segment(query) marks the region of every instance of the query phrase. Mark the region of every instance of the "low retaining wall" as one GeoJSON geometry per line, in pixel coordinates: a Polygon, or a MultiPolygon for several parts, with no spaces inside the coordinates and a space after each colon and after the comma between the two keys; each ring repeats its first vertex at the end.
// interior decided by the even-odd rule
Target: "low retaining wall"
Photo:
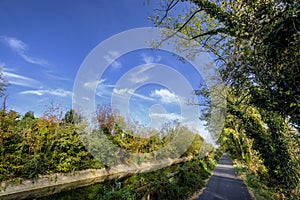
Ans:
{"type": "Polygon", "coordinates": [[[1,183],[0,188],[0,200],[12,199],[16,199],[35,198],[49,195],[63,191],[73,189],[90,185],[96,183],[98,183],[118,177],[122,177],[137,173],[141,173],[155,170],[174,164],[180,163],[188,161],[192,159],[192,157],[184,157],[186,158],[170,159],[154,162],[141,163],[140,165],[135,164],[127,165],[120,165],[114,166],[109,169],[101,168],[103,169],[91,169],[79,171],[76,171],[72,173],[55,173],[55,174],[39,176],[37,179],[31,180],[25,180],[20,183],[10,183],[13,181],[6,181],[1,183]]]}

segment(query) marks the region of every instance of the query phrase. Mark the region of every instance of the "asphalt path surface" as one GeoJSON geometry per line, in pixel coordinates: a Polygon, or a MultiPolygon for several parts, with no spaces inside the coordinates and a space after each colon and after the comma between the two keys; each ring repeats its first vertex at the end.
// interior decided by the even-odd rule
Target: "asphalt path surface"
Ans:
{"type": "Polygon", "coordinates": [[[225,153],[221,158],[212,176],[208,182],[204,191],[196,200],[253,200],[249,193],[247,188],[243,181],[237,177],[233,168],[233,164],[229,157],[225,153]]]}

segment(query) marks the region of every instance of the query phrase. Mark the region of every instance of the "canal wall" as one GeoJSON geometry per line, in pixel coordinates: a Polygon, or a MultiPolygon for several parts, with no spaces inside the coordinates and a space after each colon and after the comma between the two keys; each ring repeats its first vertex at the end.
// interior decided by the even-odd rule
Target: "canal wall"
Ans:
{"type": "Polygon", "coordinates": [[[118,177],[122,177],[137,173],[142,173],[159,169],[168,166],[188,161],[192,159],[192,157],[183,157],[185,158],[169,159],[160,161],[150,162],[138,164],[127,164],[117,165],[109,168],[95,169],[90,169],[79,171],[75,171],[71,173],[57,173],[49,175],[42,175],[35,179],[31,180],[24,180],[20,181],[12,180],[6,181],[1,183],[0,188],[0,200],[17,199],[24,199],[28,198],[32,199],[53,194],[68,190],[86,186],[104,181],[113,179],[118,177]]]}

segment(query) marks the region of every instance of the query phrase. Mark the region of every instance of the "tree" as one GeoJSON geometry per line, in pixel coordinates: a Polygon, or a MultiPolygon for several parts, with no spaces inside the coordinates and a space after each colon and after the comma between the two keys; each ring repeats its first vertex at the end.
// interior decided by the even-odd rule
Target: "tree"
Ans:
{"type": "Polygon", "coordinates": [[[0,97],[1,97],[3,96],[5,91],[9,85],[8,81],[3,77],[2,69],[0,67],[0,97]]]}
{"type": "Polygon", "coordinates": [[[182,156],[182,157],[187,156],[194,155],[192,156],[197,155],[198,155],[202,146],[204,142],[204,140],[199,134],[195,133],[195,136],[191,144],[187,150],[182,156]]]}
{"type": "Polygon", "coordinates": [[[82,116],[75,111],[74,109],[70,109],[70,110],[66,112],[64,118],[62,120],[64,123],[69,124],[73,124],[82,122],[82,116]]]}
{"type": "MultiPolygon", "coordinates": [[[[241,152],[237,152],[236,156],[242,156],[242,158],[248,162],[252,160],[251,153],[253,150],[257,151],[262,159],[264,164],[268,170],[268,173],[270,177],[269,184],[273,184],[282,187],[289,193],[291,189],[295,189],[299,183],[300,177],[298,170],[300,166],[299,158],[297,158],[297,149],[289,144],[294,144],[299,143],[288,124],[285,118],[284,118],[276,112],[263,110],[255,107],[248,102],[251,98],[249,97],[245,98],[242,94],[240,97],[235,95],[235,93],[229,90],[228,98],[228,109],[227,122],[224,131],[231,130],[237,126],[234,122],[238,123],[239,129],[235,129],[235,136],[241,138],[245,141],[239,143],[239,145],[228,147],[237,150],[241,152]],[[233,116],[234,120],[230,120],[233,116]],[[248,140],[254,140],[252,142],[248,140]]],[[[224,137],[234,142],[235,138],[224,137]]]]}
{"type": "Polygon", "coordinates": [[[114,132],[115,125],[117,124],[118,118],[120,118],[120,115],[108,105],[101,105],[103,106],[98,106],[98,108],[96,111],[96,120],[104,134],[113,134],[114,132]]]}
{"type": "Polygon", "coordinates": [[[25,113],[23,117],[23,119],[30,118],[31,119],[35,119],[34,112],[33,111],[29,111],[25,113]]]}
{"type": "MultiPolygon", "coordinates": [[[[294,148],[292,144],[299,146],[299,141],[291,131],[291,125],[300,130],[300,44],[300,9],[298,0],[256,0],[252,1],[240,0],[233,1],[205,0],[191,0],[188,13],[172,16],[171,11],[182,1],[172,0],[166,4],[163,16],[156,16],[154,19],[157,25],[175,30],[167,33],[163,41],[179,32],[184,34],[187,39],[178,45],[180,51],[184,51],[188,55],[193,56],[200,51],[209,51],[214,53],[216,63],[223,77],[230,89],[230,95],[227,99],[227,119],[220,141],[240,159],[247,159],[253,150],[257,151],[267,169],[271,178],[270,183],[284,189],[286,195],[290,195],[290,190],[299,187],[299,151],[294,148]]],[[[212,103],[208,101],[208,106],[212,103]]]]}
{"type": "Polygon", "coordinates": [[[300,39],[300,12],[298,0],[284,0],[272,1],[274,0],[254,1],[238,0],[234,1],[202,0],[190,0],[193,5],[187,15],[181,14],[176,18],[168,16],[170,12],[181,1],[177,0],[172,0],[166,6],[165,13],[162,17],[156,16],[155,18],[158,25],[174,29],[175,33],[169,34],[168,36],[172,35],[178,32],[184,33],[190,39],[198,41],[202,47],[189,45],[189,49],[186,50],[187,45],[182,45],[182,50],[190,53],[205,49],[214,53],[217,57],[216,61],[222,71],[222,75],[226,80],[228,84],[237,88],[249,90],[251,94],[253,103],[259,107],[279,112],[283,117],[289,117],[290,121],[299,129],[300,119],[300,47],[299,43],[300,39]]]}

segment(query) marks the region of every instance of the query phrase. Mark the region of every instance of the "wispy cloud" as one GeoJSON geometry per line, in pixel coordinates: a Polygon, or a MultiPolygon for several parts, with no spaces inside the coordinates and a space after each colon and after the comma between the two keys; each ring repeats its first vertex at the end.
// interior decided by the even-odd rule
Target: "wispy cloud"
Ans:
{"type": "Polygon", "coordinates": [[[47,71],[46,74],[49,78],[56,80],[66,81],[70,81],[70,79],[56,74],[55,72],[51,71],[47,71]]]}
{"type": "Polygon", "coordinates": [[[150,113],[150,117],[153,118],[161,118],[166,119],[172,121],[181,119],[182,117],[181,115],[174,113],[150,113]]]}
{"type": "Polygon", "coordinates": [[[28,45],[22,41],[18,39],[11,37],[1,36],[0,38],[14,51],[18,53],[24,60],[30,63],[40,65],[48,65],[48,62],[42,59],[33,57],[27,55],[26,52],[28,49],[28,45]]]}
{"type": "Polygon", "coordinates": [[[114,85],[104,83],[107,81],[104,79],[100,79],[102,80],[97,80],[86,82],[84,83],[84,87],[88,90],[94,90],[97,96],[101,97],[105,97],[105,98],[111,95],[112,91],[112,87],[113,88],[116,86],[114,85]]]}
{"type": "Polygon", "coordinates": [[[115,88],[114,87],[113,92],[116,94],[120,96],[128,95],[139,98],[140,99],[151,101],[155,100],[152,98],[141,94],[135,93],[133,89],[124,88],[120,89],[115,88]]]}
{"type": "Polygon", "coordinates": [[[88,89],[95,89],[96,88],[105,82],[105,79],[100,79],[102,80],[98,80],[86,82],[84,83],[84,87],[88,89]]]}
{"type": "Polygon", "coordinates": [[[132,74],[129,79],[132,83],[142,83],[148,80],[149,78],[149,76],[147,75],[142,75],[132,74]]]}
{"type": "Polygon", "coordinates": [[[17,74],[12,72],[7,69],[4,69],[3,73],[3,77],[7,79],[10,84],[12,84],[27,87],[37,88],[41,86],[41,83],[38,81],[34,79],[20,75],[17,74]]]}
{"type": "Polygon", "coordinates": [[[136,93],[134,93],[133,96],[138,98],[150,101],[154,101],[154,99],[150,97],[136,93]]]}
{"type": "Polygon", "coordinates": [[[49,89],[33,90],[28,90],[21,92],[20,93],[20,94],[25,95],[30,95],[28,94],[42,96],[49,94],[48,95],[58,96],[59,97],[64,97],[71,96],[73,92],[65,90],[60,88],[57,89],[49,89]]]}
{"type": "Polygon", "coordinates": [[[2,69],[5,67],[5,63],[1,62],[0,63],[0,69],[4,70],[2,69]]]}
{"type": "Polygon", "coordinates": [[[27,49],[27,45],[23,42],[22,41],[15,38],[9,37],[4,37],[3,35],[3,38],[12,49],[18,52],[22,52],[26,50],[27,49]]]}
{"type": "Polygon", "coordinates": [[[97,80],[86,82],[84,83],[84,87],[88,90],[94,90],[96,95],[100,97],[104,97],[106,98],[110,96],[111,96],[112,90],[115,86],[116,85],[104,83],[106,82],[106,79],[99,79],[101,80],[97,80]]]}
{"type": "Polygon", "coordinates": [[[152,97],[158,98],[162,101],[160,102],[167,103],[177,103],[179,99],[178,99],[179,97],[175,94],[166,89],[161,89],[153,91],[152,91],[150,95],[152,97]]]}
{"type": "Polygon", "coordinates": [[[160,61],[161,60],[161,56],[156,57],[145,55],[147,54],[142,53],[141,56],[143,61],[147,64],[155,63],[160,61]]]}
{"type": "Polygon", "coordinates": [[[119,95],[129,95],[127,94],[131,95],[135,92],[134,91],[133,89],[123,88],[119,89],[115,88],[114,87],[113,92],[119,95]]]}
{"type": "Polygon", "coordinates": [[[147,75],[147,71],[156,66],[155,65],[154,63],[150,63],[145,65],[144,65],[140,67],[135,71],[133,72],[135,73],[131,73],[129,80],[134,83],[142,83],[146,81],[150,78],[151,73],[148,73],[147,75]]]}
{"type": "Polygon", "coordinates": [[[120,61],[117,61],[117,59],[120,55],[120,53],[116,51],[109,51],[108,54],[104,55],[104,59],[108,62],[109,65],[110,63],[113,68],[118,69],[122,67],[122,65],[120,61]]]}

